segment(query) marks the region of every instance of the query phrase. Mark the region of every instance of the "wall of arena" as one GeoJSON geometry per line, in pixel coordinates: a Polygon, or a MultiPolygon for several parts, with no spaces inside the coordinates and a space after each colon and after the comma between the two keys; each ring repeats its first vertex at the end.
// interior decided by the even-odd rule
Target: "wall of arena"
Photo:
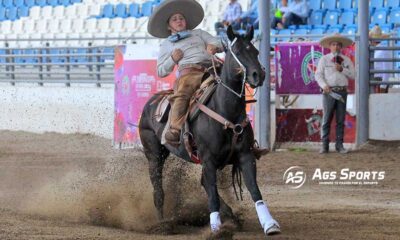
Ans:
{"type": "Polygon", "coordinates": [[[1,106],[0,111],[0,130],[26,131],[38,133],[50,132],[67,133],[87,133],[112,139],[113,135],[114,94],[114,84],[104,84],[100,87],[97,87],[93,84],[75,84],[68,88],[63,84],[49,84],[42,86],[35,84],[18,84],[14,86],[8,84],[1,84],[0,91],[1,106]]]}

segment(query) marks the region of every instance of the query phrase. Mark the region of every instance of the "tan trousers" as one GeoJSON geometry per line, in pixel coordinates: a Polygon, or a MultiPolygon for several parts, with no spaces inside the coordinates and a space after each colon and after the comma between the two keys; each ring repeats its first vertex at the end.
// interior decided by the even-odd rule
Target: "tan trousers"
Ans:
{"type": "Polygon", "coordinates": [[[177,130],[181,130],[184,123],[186,119],[186,115],[188,108],[190,100],[195,91],[199,88],[201,84],[202,78],[204,74],[203,72],[196,72],[194,71],[180,77],[177,81],[177,85],[175,86],[174,95],[170,99],[172,104],[171,117],[170,119],[171,123],[170,128],[177,130]]]}

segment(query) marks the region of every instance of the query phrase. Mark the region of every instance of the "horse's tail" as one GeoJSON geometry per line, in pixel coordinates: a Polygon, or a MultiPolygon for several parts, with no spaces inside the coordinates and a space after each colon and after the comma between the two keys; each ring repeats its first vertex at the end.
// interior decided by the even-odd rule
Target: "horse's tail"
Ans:
{"type": "Polygon", "coordinates": [[[243,201],[243,199],[242,192],[243,194],[242,185],[242,172],[238,162],[236,161],[235,161],[232,166],[232,184],[237,200],[239,200],[239,196],[240,196],[240,200],[243,201]],[[239,195],[238,196],[238,192],[236,188],[236,184],[238,185],[239,193],[239,195]]]}

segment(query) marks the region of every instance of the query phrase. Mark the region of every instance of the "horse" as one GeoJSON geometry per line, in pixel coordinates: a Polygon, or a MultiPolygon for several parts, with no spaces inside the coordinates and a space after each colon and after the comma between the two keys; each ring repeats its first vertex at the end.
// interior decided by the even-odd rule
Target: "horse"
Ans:
{"type": "MultiPolygon", "coordinates": [[[[253,89],[262,86],[266,74],[258,59],[259,52],[251,42],[255,31],[251,28],[243,36],[234,32],[229,26],[226,33],[229,41],[224,63],[222,67],[220,77],[216,77],[218,83],[215,91],[207,103],[202,107],[199,115],[189,125],[197,146],[198,154],[201,160],[202,170],[201,183],[207,194],[210,214],[210,225],[212,233],[217,233],[221,228],[221,222],[220,209],[227,208],[231,212],[231,208],[219,197],[217,186],[217,171],[230,163],[242,173],[246,187],[249,191],[254,202],[259,221],[266,235],[279,234],[280,230],[279,224],[271,216],[266,204],[263,200],[256,179],[256,158],[253,152],[254,134],[246,113],[246,102],[244,94],[244,87],[246,82],[253,89]],[[220,117],[220,121],[206,113],[211,111],[220,117]]],[[[159,221],[163,221],[164,192],[162,186],[162,172],[164,163],[170,152],[186,160],[190,158],[182,143],[179,147],[167,144],[161,145],[161,134],[166,124],[153,120],[157,105],[151,104],[157,97],[153,96],[144,107],[139,124],[139,132],[145,155],[148,160],[150,177],[153,188],[154,205],[156,206],[159,221]]]]}

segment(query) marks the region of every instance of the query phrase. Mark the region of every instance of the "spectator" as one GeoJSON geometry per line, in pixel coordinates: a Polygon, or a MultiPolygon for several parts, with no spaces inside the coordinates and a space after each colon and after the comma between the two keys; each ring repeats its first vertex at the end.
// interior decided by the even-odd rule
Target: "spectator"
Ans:
{"type": "MultiPolygon", "coordinates": [[[[386,38],[390,37],[390,34],[383,34],[381,29],[380,27],[376,25],[370,30],[369,35],[370,38],[386,38]]],[[[393,52],[389,50],[375,50],[374,53],[374,58],[393,58],[393,52]]],[[[376,70],[382,70],[393,69],[393,63],[391,62],[374,62],[374,67],[372,67],[376,70]]],[[[387,73],[379,73],[374,75],[374,80],[380,81],[387,82],[391,76],[387,73]]],[[[375,87],[375,92],[378,93],[387,93],[388,91],[389,85],[381,85],[375,87]]],[[[378,47],[383,45],[380,40],[371,40],[370,42],[371,46],[378,47]]]]}
{"type": "Polygon", "coordinates": [[[321,133],[322,147],[319,153],[324,154],[329,152],[329,143],[330,127],[334,112],[336,116],[336,151],[343,154],[349,152],[343,147],[344,129],[344,123],[346,112],[346,104],[348,80],[355,78],[355,70],[352,61],[346,56],[341,53],[342,48],[351,45],[353,41],[350,39],[339,34],[335,34],[322,38],[319,43],[322,47],[330,49],[330,53],[326,54],[319,60],[315,76],[318,84],[323,91],[323,116],[321,133]]]}
{"type": "Polygon", "coordinates": [[[309,7],[306,1],[304,0],[294,0],[288,4],[287,5],[287,0],[282,0],[282,4],[280,8],[278,9],[277,16],[273,18],[272,22],[271,23],[271,28],[276,29],[280,29],[287,28],[291,25],[297,25],[306,24],[309,11],[309,7]],[[283,13],[282,18],[279,18],[279,12],[283,13]]]}
{"type": "Polygon", "coordinates": [[[223,32],[225,32],[226,26],[231,25],[234,30],[239,30],[240,28],[240,24],[239,19],[242,13],[242,9],[240,3],[237,2],[237,0],[229,0],[230,1],[229,3],[226,7],[223,16],[222,22],[219,22],[215,23],[215,29],[217,33],[217,35],[219,35],[223,32]]]}
{"type": "MultiPolygon", "coordinates": [[[[244,12],[243,12],[238,21],[241,23],[242,27],[242,29],[246,29],[251,26],[252,26],[256,29],[260,28],[259,27],[258,5],[258,0],[254,0],[251,5],[248,11],[244,12]]],[[[271,0],[270,5],[270,16],[273,16],[275,12],[275,9],[273,4],[271,0]]]]}

